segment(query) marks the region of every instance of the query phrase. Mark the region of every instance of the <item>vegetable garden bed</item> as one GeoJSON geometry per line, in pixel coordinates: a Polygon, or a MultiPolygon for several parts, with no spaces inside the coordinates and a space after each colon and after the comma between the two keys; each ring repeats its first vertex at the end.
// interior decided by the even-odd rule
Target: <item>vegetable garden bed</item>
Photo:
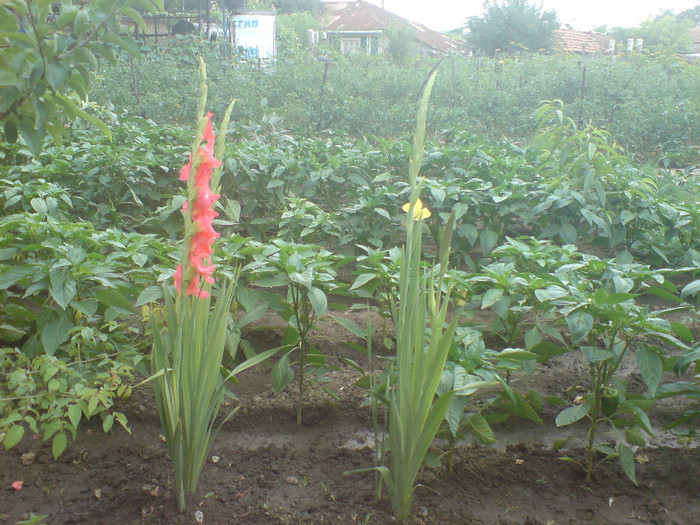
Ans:
{"type": "MultiPolygon", "coordinates": [[[[105,436],[98,425],[90,424],[58,461],[53,460],[50,446],[27,435],[20,445],[0,455],[0,469],[4,495],[0,500],[0,523],[14,523],[33,514],[47,516],[45,524],[123,523],[166,524],[197,523],[196,511],[202,512],[204,524],[289,524],[352,523],[381,524],[395,522],[387,497],[374,504],[374,474],[345,475],[346,471],[372,465],[374,437],[370,409],[362,406],[366,392],[354,384],[361,374],[344,364],[328,373],[327,387],[338,395],[337,408],[330,407],[328,396],[315,389],[308,397],[301,429],[295,424],[295,389],[275,396],[270,387],[270,370],[263,367],[246,372],[235,390],[243,408],[220,431],[205,467],[196,496],[188,498],[186,512],[177,514],[171,464],[161,434],[151,388],[138,388],[122,408],[129,419],[132,435],[120,428],[105,436]],[[10,485],[19,479],[24,483],[18,492],[10,485]]],[[[422,468],[410,523],[441,524],[490,523],[511,524],[544,524],[548,523],[689,524],[700,514],[699,448],[682,446],[677,439],[662,433],[659,440],[635,451],[638,487],[626,478],[618,461],[606,462],[587,487],[581,469],[560,459],[563,453],[551,450],[552,441],[563,432],[554,425],[557,409],[545,407],[542,414],[544,426],[514,418],[494,428],[499,441],[492,448],[465,441],[457,447],[452,473],[445,462],[440,466],[422,468]]],[[[515,379],[515,385],[525,385],[553,395],[562,395],[581,380],[582,366],[573,355],[564,355],[534,376],[515,379]]],[[[349,334],[334,322],[324,320],[311,339],[329,355],[357,358],[357,352],[341,343],[349,334]]],[[[278,345],[284,332],[283,321],[270,313],[244,334],[258,349],[278,345]]],[[[660,428],[682,412],[689,401],[676,398],[651,413],[652,425],[660,428]]],[[[362,323],[364,314],[333,312],[362,323]]],[[[564,431],[585,435],[584,428],[564,431]]],[[[572,456],[582,456],[582,451],[573,447],[572,456]]],[[[634,380],[632,368],[624,378],[634,380]]]]}

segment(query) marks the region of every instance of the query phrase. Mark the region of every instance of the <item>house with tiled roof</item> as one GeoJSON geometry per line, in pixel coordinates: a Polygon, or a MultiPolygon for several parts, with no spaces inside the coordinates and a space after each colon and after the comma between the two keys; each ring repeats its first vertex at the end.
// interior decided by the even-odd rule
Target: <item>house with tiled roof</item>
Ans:
{"type": "Polygon", "coordinates": [[[695,26],[688,31],[691,41],[691,46],[689,51],[681,53],[682,57],[689,62],[697,64],[700,63],[700,23],[695,26]]]}
{"type": "Polygon", "coordinates": [[[362,0],[339,2],[335,1],[325,2],[322,18],[323,32],[327,41],[346,53],[381,54],[388,48],[390,35],[395,31],[402,31],[410,37],[412,51],[417,54],[444,54],[457,49],[458,43],[447,36],[421,25],[402,18],[378,6],[362,0]]]}
{"type": "Polygon", "coordinates": [[[588,32],[562,29],[563,30],[555,30],[559,43],[557,49],[561,51],[580,54],[589,53],[614,52],[614,45],[615,39],[611,36],[589,31],[588,32]]]}
{"type": "Polygon", "coordinates": [[[691,52],[696,53],[700,53],[700,23],[693,28],[688,31],[692,41],[691,48],[691,52]]]}

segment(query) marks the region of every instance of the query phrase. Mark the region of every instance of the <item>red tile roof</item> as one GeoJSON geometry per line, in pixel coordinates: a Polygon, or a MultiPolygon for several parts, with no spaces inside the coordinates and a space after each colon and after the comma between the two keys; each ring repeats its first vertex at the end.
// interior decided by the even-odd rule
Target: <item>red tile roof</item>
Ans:
{"type": "Polygon", "coordinates": [[[380,32],[400,26],[407,25],[413,30],[414,36],[418,41],[437,51],[446,52],[457,48],[457,42],[443,34],[429,29],[423,25],[412,22],[372,4],[361,0],[349,2],[325,2],[324,21],[326,25],[326,30],[332,32],[380,32]]]}
{"type": "Polygon", "coordinates": [[[555,32],[559,38],[560,44],[559,48],[565,51],[577,53],[588,52],[597,52],[601,51],[601,44],[593,37],[591,32],[576,31],[570,30],[556,30],[555,32]]]}

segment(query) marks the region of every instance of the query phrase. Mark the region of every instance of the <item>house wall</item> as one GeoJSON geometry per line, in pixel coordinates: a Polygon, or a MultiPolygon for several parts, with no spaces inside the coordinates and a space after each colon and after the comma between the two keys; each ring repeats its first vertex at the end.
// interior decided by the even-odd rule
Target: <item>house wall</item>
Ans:
{"type": "Polygon", "coordinates": [[[383,53],[386,47],[386,38],[377,33],[362,33],[354,32],[352,33],[333,33],[328,36],[329,43],[343,52],[357,52],[370,55],[374,55],[383,53]]]}
{"type": "MultiPolygon", "coordinates": [[[[370,55],[385,54],[390,46],[390,39],[382,33],[369,33],[365,34],[355,32],[351,33],[332,33],[328,35],[328,43],[343,52],[358,52],[370,55]],[[355,51],[348,51],[348,48],[353,46],[350,41],[354,41],[358,47],[355,51]]],[[[433,49],[416,40],[411,42],[410,54],[417,55],[430,55],[434,53],[433,49]]]]}

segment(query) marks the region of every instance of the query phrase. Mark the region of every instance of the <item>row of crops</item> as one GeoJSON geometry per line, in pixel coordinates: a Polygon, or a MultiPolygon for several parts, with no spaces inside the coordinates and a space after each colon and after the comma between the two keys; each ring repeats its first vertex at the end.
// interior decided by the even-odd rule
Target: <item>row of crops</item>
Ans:
{"type": "MultiPolygon", "coordinates": [[[[287,54],[268,66],[222,58],[221,50],[186,38],[171,45],[146,49],[140,61],[123,60],[113,66],[105,63],[94,79],[89,98],[102,106],[110,106],[163,123],[189,125],[196,111],[198,57],[203,55],[208,65],[209,99],[212,112],[221,115],[233,96],[238,100],[232,113],[237,123],[280,122],[296,136],[307,136],[323,130],[355,136],[401,137],[413,132],[414,116],[411,111],[426,76],[437,59],[413,59],[402,64],[382,57],[344,56],[313,56],[309,51],[287,54]]],[[[495,58],[451,56],[443,60],[433,93],[429,130],[460,129],[495,138],[507,137],[513,140],[531,140],[533,129],[532,117],[543,100],[563,100],[570,116],[581,127],[589,122],[608,131],[636,158],[674,168],[697,164],[700,132],[695,124],[700,116],[699,69],[674,55],[653,56],[643,55],[617,56],[527,55],[495,58]]]]}

